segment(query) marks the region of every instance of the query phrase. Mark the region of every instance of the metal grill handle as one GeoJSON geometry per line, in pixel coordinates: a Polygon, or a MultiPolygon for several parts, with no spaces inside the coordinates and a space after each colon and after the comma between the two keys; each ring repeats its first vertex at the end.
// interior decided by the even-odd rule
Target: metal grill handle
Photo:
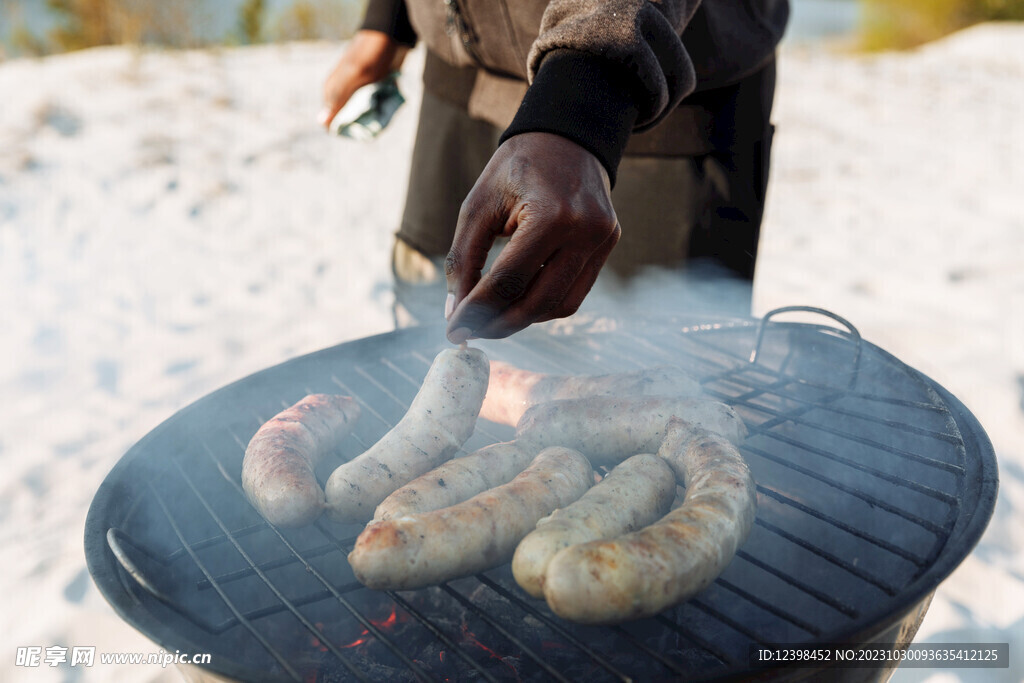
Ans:
{"type": "Polygon", "coordinates": [[[844,318],[828,310],[816,307],[798,305],[782,307],[771,310],[763,316],[760,322],[754,347],[749,358],[750,364],[756,364],[761,349],[763,338],[767,328],[769,320],[776,315],[789,312],[804,312],[817,314],[832,319],[846,328],[855,345],[853,365],[854,370],[851,376],[849,385],[851,389],[855,384],[859,373],[860,366],[862,337],[854,325],[844,318]]]}
{"type": "Polygon", "coordinates": [[[157,588],[146,577],[138,566],[131,558],[122,544],[122,540],[133,547],[136,547],[129,537],[116,527],[110,527],[107,533],[108,546],[120,564],[139,585],[160,601],[166,603],[175,602],[163,592],[157,588]]]}

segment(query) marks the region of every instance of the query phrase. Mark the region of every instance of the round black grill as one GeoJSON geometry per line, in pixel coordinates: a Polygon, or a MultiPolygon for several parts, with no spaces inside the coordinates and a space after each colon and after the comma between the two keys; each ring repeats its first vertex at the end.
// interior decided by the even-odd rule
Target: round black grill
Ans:
{"type": "MultiPolygon", "coordinates": [[[[88,566],[101,590],[121,616],[169,651],[210,652],[212,671],[246,680],[605,680],[725,677],[750,674],[749,647],[769,643],[857,643],[900,638],[899,626],[920,616],[936,586],[961,562],[980,537],[993,509],[998,482],[994,454],[982,428],[962,404],[935,383],[844,327],[720,318],[708,321],[598,321],[574,331],[562,324],[479,345],[490,355],[537,371],[590,374],[672,363],[699,377],[707,394],[733,406],[751,429],[743,452],[758,483],[759,512],[752,534],[724,573],[695,599],[653,618],[616,627],[582,627],[562,621],[516,586],[507,567],[426,590],[395,593],[369,591],[356,582],[345,558],[360,528],[321,522],[304,530],[280,531],[265,523],[242,496],[238,476],[246,443],[262,422],[309,392],[346,393],[360,400],[365,413],[336,460],[321,465],[322,482],[339,463],[364,451],[403,416],[435,354],[445,346],[441,330],[417,328],[351,342],[284,363],[227,386],[177,413],[134,446],[114,469],[96,495],[86,524],[88,566]]],[[[465,452],[512,437],[512,429],[481,421],[465,452]]]]}

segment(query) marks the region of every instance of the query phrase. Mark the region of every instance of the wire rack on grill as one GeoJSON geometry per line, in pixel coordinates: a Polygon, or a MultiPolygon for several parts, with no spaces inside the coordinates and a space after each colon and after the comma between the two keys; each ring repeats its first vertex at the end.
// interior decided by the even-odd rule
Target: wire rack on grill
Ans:
{"type": "MultiPolygon", "coordinates": [[[[240,463],[248,440],[261,423],[309,392],[346,393],[359,399],[364,415],[337,458],[317,470],[322,482],[337,464],[364,451],[403,416],[441,343],[425,345],[423,332],[399,332],[336,347],[264,371],[214,393],[174,416],[135,446],[112,472],[90,511],[86,537],[90,569],[107,598],[124,617],[168,650],[212,653],[211,669],[238,678],[296,680],[610,680],[725,676],[748,671],[750,646],[778,643],[862,641],[877,636],[920,604],[973,547],[992,509],[996,478],[991,447],[971,415],[937,385],[849,330],[805,324],[728,321],[693,325],[678,322],[614,324],[607,330],[561,334],[535,331],[483,346],[489,355],[544,372],[595,373],[672,363],[699,377],[706,394],[734,406],[751,431],[742,449],[757,482],[759,510],[752,534],[724,573],[697,597],[652,619],[611,627],[585,627],[562,621],[516,586],[507,566],[434,588],[405,592],[372,592],[356,582],[346,559],[360,528],[321,521],[306,529],[283,531],[270,526],[247,504],[239,484],[240,463]]],[[[463,451],[512,437],[512,429],[482,422],[463,451]]]]}

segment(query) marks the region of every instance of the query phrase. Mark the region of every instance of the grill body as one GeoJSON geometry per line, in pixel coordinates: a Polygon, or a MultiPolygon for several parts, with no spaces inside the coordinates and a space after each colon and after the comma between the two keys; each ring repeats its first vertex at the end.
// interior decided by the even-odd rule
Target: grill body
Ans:
{"type": "MultiPolygon", "coordinates": [[[[95,496],[87,521],[85,542],[88,566],[100,590],[122,617],[169,651],[212,653],[211,671],[243,680],[598,680],[815,676],[815,669],[752,670],[750,646],[778,643],[897,643],[910,641],[937,585],[963,560],[980,537],[993,510],[998,478],[993,450],[980,425],[961,403],[938,385],[848,329],[827,325],[722,319],[715,320],[599,321],[575,331],[559,325],[526,331],[507,341],[480,344],[489,356],[542,372],[591,374],[676,363],[700,379],[707,394],[733,406],[751,429],[742,451],[758,484],[758,516],[750,537],[721,576],[697,597],[654,618],[615,627],[584,627],[564,622],[516,587],[507,566],[430,589],[395,593],[370,591],[357,584],[345,558],[361,528],[322,521],[305,529],[282,531],[268,526],[244,499],[238,479],[246,443],[262,422],[310,392],[356,395],[365,413],[337,457],[317,469],[322,482],[338,464],[364,451],[402,417],[443,340],[441,330],[405,330],[345,344],[277,365],[219,390],[177,413],[136,444],[115,467],[95,496]]],[[[481,421],[464,452],[512,437],[512,429],[481,421]]]]}

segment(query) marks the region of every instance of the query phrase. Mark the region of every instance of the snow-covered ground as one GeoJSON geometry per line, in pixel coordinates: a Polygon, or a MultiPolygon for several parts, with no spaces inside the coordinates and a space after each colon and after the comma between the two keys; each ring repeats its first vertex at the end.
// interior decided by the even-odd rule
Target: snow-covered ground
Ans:
{"type": "MultiPolygon", "coordinates": [[[[413,132],[421,55],[414,53],[403,85],[411,103],[377,142],[363,144],[327,137],[315,124],[321,81],[341,51],[333,44],[297,44],[175,53],[114,48],[0,64],[0,456],[6,473],[0,485],[0,680],[181,680],[174,669],[105,666],[16,668],[17,646],[95,645],[100,652],[157,650],[112,613],[85,570],[81,532],[89,502],[106,473],[131,445],[177,409],[232,380],[299,354],[392,328],[389,249],[401,209],[413,132]]],[[[820,305],[848,318],[870,340],[924,371],[963,400],[986,427],[1000,459],[1001,489],[994,519],[979,548],[939,590],[917,640],[1010,642],[1014,665],[1008,672],[901,670],[895,680],[1021,680],[1024,642],[1024,414],[1024,194],[1024,25],[984,25],[910,53],[850,57],[807,46],[787,48],[780,57],[773,172],[755,294],[757,313],[786,304],[820,305]]]]}

